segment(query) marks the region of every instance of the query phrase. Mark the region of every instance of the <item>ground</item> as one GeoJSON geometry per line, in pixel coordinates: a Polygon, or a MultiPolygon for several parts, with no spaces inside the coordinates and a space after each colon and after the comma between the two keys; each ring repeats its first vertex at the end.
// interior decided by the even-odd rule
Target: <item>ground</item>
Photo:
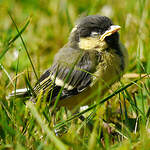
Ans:
{"type": "Polygon", "coordinates": [[[130,149],[137,150],[150,150],[150,125],[149,121],[150,117],[150,82],[148,74],[150,73],[150,43],[150,1],[146,0],[79,0],[50,0],[40,1],[32,0],[0,0],[0,90],[0,149],[52,149],[90,149],[88,150],[99,149],[126,150],[130,149]],[[105,15],[111,18],[114,23],[121,26],[120,37],[122,42],[128,50],[129,54],[129,65],[121,81],[112,87],[103,100],[96,100],[96,103],[80,111],[80,113],[73,116],[63,108],[56,113],[56,122],[54,127],[52,115],[47,103],[38,101],[36,105],[28,101],[16,98],[6,99],[7,95],[13,90],[17,88],[23,88],[29,85],[33,86],[36,81],[36,73],[38,78],[52,63],[54,54],[67,42],[70,31],[80,17],[92,14],[96,14],[105,15]],[[81,113],[87,118],[83,123],[78,118],[81,113]],[[21,33],[17,32],[16,26],[21,33]],[[23,40],[21,40],[20,35],[22,36],[23,40]]]}

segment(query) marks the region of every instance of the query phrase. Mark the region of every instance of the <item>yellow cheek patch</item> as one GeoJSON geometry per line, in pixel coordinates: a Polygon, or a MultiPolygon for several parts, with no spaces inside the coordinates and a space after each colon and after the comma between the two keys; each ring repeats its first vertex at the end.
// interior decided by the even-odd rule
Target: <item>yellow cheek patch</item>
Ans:
{"type": "Polygon", "coordinates": [[[108,47],[107,43],[104,41],[100,41],[98,37],[96,38],[91,37],[88,37],[84,38],[80,38],[79,47],[80,48],[84,50],[91,50],[95,49],[99,51],[100,51],[108,47]]]}

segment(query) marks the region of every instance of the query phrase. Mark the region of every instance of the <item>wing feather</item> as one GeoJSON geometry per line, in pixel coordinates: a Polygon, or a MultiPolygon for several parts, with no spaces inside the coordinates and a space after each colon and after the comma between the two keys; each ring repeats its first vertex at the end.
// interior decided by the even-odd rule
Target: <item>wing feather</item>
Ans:
{"type": "MultiPolygon", "coordinates": [[[[51,94],[53,100],[55,100],[62,86],[64,86],[62,93],[60,99],[63,99],[70,96],[75,95],[76,95],[84,90],[89,86],[92,81],[92,73],[96,72],[95,71],[95,69],[98,63],[97,61],[98,61],[97,53],[92,53],[87,51],[86,53],[85,51],[77,63],[72,70],[72,64],[74,64],[75,60],[76,59],[72,59],[72,63],[71,61],[70,63],[71,59],[69,59],[69,62],[71,65],[67,65],[67,60],[63,61],[59,61],[63,58],[60,59],[59,57],[61,56],[60,54],[56,55],[55,60],[51,68],[46,71],[40,78],[38,83],[35,85],[34,89],[36,94],[40,93],[40,92],[42,89],[44,94],[48,89],[48,96],[47,98],[48,100],[51,94]],[[64,82],[69,73],[70,73],[70,75],[68,79],[64,85],[64,82]]],[[[78,53],[77,51],[76,60],[79,55],[79,51],[78,53]]],[[[70,53],[69,56],[65,56],[67,57],[65,58],[70,57],[70,53]]]]}

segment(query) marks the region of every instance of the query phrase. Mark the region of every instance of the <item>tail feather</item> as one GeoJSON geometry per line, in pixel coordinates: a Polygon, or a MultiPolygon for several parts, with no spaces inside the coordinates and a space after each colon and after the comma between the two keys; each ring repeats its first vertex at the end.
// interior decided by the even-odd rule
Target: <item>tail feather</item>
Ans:
{"type": "Polygon", "coordinates": [[[23,88],[25,89],[16,89],[16,91],[11,91],[13,92],[6,97],[8,99],[9,99],[13,97],[21,98],[25,98],[31,96],[31,93],[30,93],[28,88],[23,88]]]}

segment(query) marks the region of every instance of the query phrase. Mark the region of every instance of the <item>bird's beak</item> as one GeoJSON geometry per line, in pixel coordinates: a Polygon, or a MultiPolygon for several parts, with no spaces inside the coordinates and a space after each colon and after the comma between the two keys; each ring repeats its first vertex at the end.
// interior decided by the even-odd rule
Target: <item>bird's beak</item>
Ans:
{"type": "Polygon", "coordinates": [[[108,30],[104,32],[105,33],[100,36],[100,41],[103,41],[105,38],[106,37],[111,35],[119,30],[120,30],[121,27],[118,25],[111,25],[109,29],[108,30]]]}

